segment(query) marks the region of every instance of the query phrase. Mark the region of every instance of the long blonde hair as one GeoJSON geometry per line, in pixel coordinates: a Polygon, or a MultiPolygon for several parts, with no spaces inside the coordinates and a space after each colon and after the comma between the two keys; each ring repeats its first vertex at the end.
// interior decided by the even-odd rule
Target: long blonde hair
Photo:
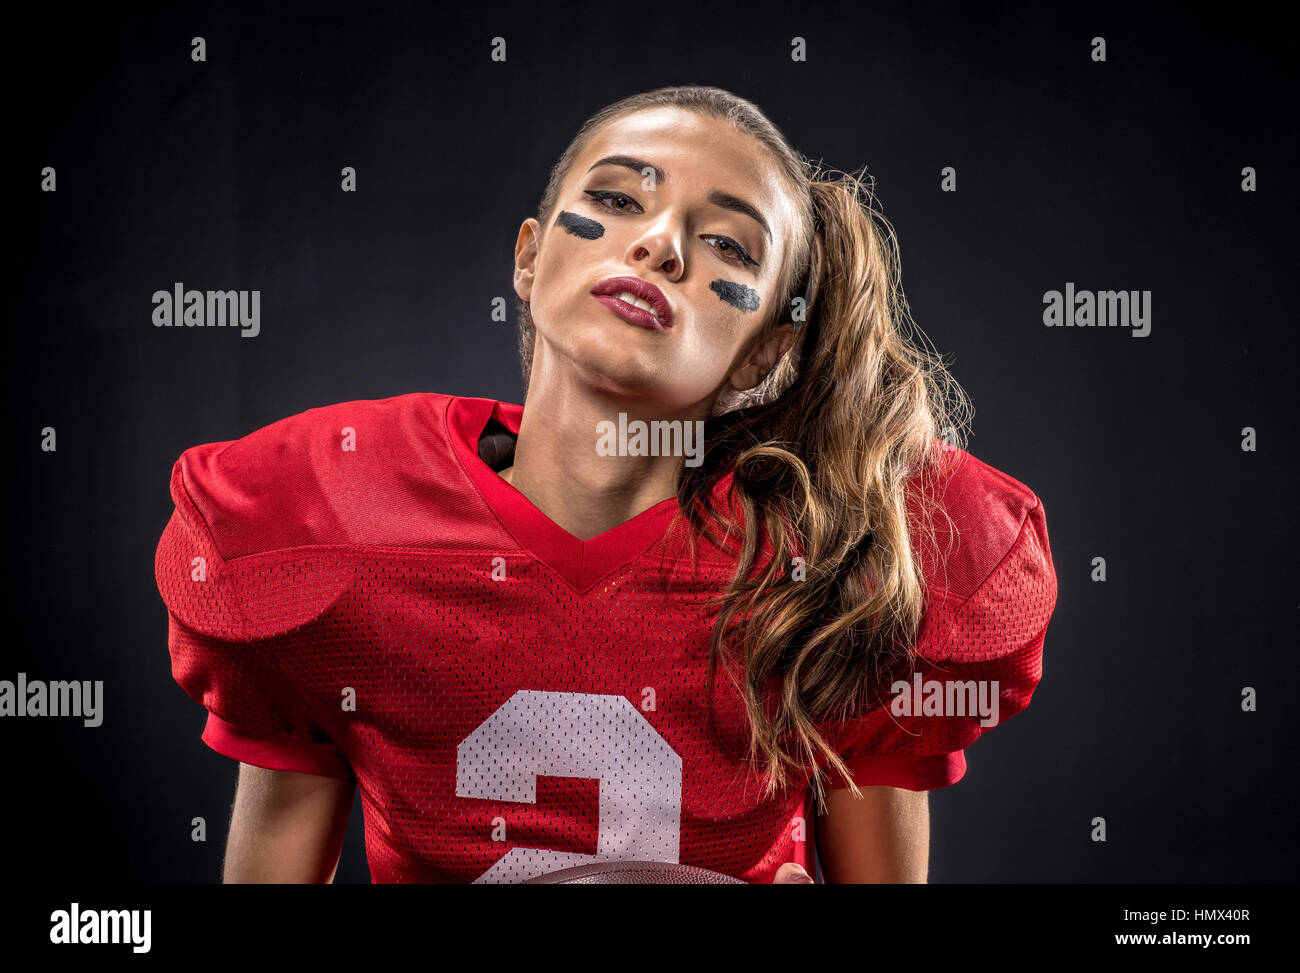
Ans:
{"type": "MultiPolygon", "coordinates": [[[[743,531],[734,577],[709,606],[718,612],[711,639],[709,681],[721,661],[745,703],[751,726],[750,758],[766,777],[768,795],[809,771],[820,804],[823,799],[823,762],[847,779],[847,769],[817,725],[847,719],[881,702],[879,689],[915,662],[913,650],[924,609],[925,586],[908,519],[906,486],[915,477],[922,503],[921,530],[932,529],[933,481],[924,475],[937,470],[945,448],[964,447],[970,401],[912,321],[901,287],[896,235],[876,205],[872,182],[864,171],[834,177],[799,153],[756,105],[720,88],[677,85],[637,94],[607,106],[586,121],[553,170],[536,218],[545,226],[571,167],[599,127],[637,111],[670,105],[726,121],[760,142],[785,172],[800,214],[778,311],[803,309],[794,345],[756,388],[721,395],[705,428],[703,463],[683,469],[678,482],[679,513],[697,534],[728,540],[742,529],[713,498],[717,482],[731,472],[733,496],[743,510],[743,531]],[[765,704],[769,685],[779,686],[773,708],[765,704]],[[775,554],[759,565],[764,540],[775,554]]],[[[536,337],[530,307],[519,301],[519,344],[526,388],[536,337]]],[[[793,315],[773,312],[763,326],[763,335],[793,315]]]]}

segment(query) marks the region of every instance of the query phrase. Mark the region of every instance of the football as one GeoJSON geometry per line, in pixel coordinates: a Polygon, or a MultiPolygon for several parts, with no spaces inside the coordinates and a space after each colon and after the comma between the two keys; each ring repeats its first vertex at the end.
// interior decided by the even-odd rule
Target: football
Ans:
{"type": "Polygon", "coordinates": [[[522,884],[670,884],[674,885],[707,884],[748,884],[743,881],[726,874],[695,866],[655,861],[603,861],[558,870],[527,880],[522,884]]]}

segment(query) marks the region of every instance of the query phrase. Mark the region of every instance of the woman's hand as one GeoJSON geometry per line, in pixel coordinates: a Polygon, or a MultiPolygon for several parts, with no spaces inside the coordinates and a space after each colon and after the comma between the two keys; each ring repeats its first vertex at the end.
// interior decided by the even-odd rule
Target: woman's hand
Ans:
{"type": "Polygon", "coordinates": [[[772,884],[815,884],[813,879],[802,866],[792,861],[781,866],[774,877],[772,884]]]}

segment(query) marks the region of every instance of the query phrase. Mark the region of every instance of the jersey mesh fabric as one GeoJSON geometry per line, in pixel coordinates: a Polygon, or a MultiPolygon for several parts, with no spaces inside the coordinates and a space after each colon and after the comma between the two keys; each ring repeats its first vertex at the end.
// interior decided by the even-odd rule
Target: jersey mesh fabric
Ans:
{"type": "MultiPolygon", "coordinates": [[[[693,569],[667,542],[675,503],[667,501],[587,543],[560,530],[477,458],[477,438],[491,419],[517,433],[522,407],[488,400],[417,394],[310,410],[232,442],[193,447],[179,458],[170,482],[175,509],[158,547],[155,572],[168,612],[172,671],[180,687],[209,710],[203,740],[221,754],[259,766],[356,779],[362,799],[368,863],[375,882],[516,882],[557,869],[604,859],[675,860],[763,883],[787,860],[813,871],[813,813],[803,785],[766,799],[746,759],[750,731],[742,702],[722,673],[709,696],[705,685],[711,617],[700,606],[730,575],[732,562],[714,549],[693,569]]],[[[918,648],[927,678],[998,680],[1002,721],[1025,707],[1041,674],[1042,642],[1056,592],[1041,504],[1025,487],[963,453],[942,499],[957,528],[935,577],[918,648]]],[[[881,707],[830,732],[856,783],[925,789],[953,784],[966,769],[962,751],[986,729],[975,716],[900,717],[881,707]]]]}
{"type": "MultiPolygon", "coordinates": [[[[986,686],[997,695],[997,721],[983,726],[981,716],[968,707],[961,713],[930,713],[915,705],[910,714],[900,715],[891,707],[882,705],[855,722],[840,751],[857,783],[860,775],[875,766],[890,778],[895,761],[880,759],[882,755],[903,754],[959,755],[984,732],[1024,710],[1042,676],[1042,654],[1048,622],[1056,600],[1056,581],[1051,562],[1042,504],[1031,509],[1009,552],[968,598],[943,589],[932,592],[916,646],[919,662],[908,683],[986,686]]],[[[927,785],[946,786],[951,768],[936,763],[925,770],[927,785]]],[[[905,770],[902,776],[878,781],[908,787],[905,770]]]]}

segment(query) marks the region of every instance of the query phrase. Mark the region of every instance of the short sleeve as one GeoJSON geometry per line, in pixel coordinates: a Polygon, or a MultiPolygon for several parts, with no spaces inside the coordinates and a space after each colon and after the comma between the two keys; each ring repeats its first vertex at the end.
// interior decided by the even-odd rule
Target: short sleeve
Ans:
{"type": "MultiPolygon", "coordinates": [[[[965,750],[986,732],[1026,709],[1042,676],[1046,631],[1056,602],[1057,588],[1042,504],[1033,505],[1011,547],[969,598],[955,598],[948,592],[938,592],[928,608],[917,645],[919,660],[909,679],[893,682],[882,704],[852,723],[838,752],[847,765],[852,782],[859,786],[882,785],[917,790],[939,789],[958,782],[966,771],[965,750]]],[[[846,787],[848,782],[832,773],[827,786],[846,787]]]]}
{"type": "Polygon", "coordinates": [[[173,678],[189,696],[209,711],[202,739],[212,749],[228,757],[260,767],[344,778],[353,776],[348,761],[271,659],[277,640],[260,635],[250,623],[238,571],[221,557],[206,523],[187,492],[181,462],[177,463],[172,476],[172,496],[175,507],[155,553],[155,572],[158,588],[168,611],[168,643],[173,678]]]}

